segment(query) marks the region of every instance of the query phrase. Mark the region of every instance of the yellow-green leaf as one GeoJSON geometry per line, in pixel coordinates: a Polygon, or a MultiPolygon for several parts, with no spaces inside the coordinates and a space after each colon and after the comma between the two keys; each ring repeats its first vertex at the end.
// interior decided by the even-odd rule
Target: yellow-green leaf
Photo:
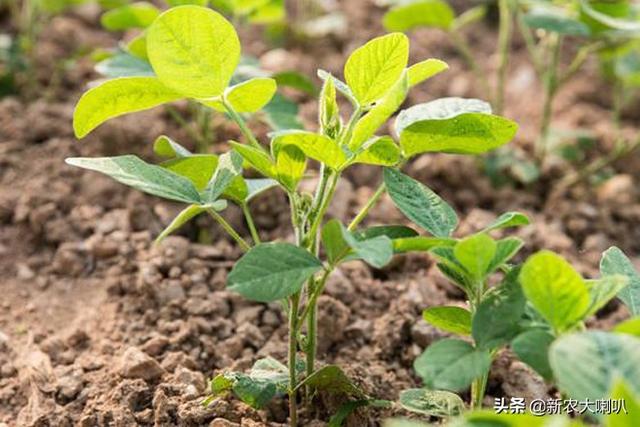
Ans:
{"type": "Polygon", "coordinates": [[[74,112],[73,124],[75,135],[81,139],[98,126],[107,120],[124,114],[143,110],[180,99],[181,95],[168,88],[155,77],[126,77],[109,80],[85,92],[78,102],[74,112]]]}
{"type": "Polygon", "coordinates": [[[296,187],[303,176],[306,166],[306,158],[304,153],[299,148],[294,145],[286,145],[279,150],[277,154],[276,165],[278,180],[280,182],[290,191],[295,191],[296,187]]]}
{"type": "Polygon", "coordinates": [[[243,113],[252,113],[257,111],[264,107],[273,97],[277,89],[276,81],[271,78],[254,78],[228,88],[224,95],[227,101],[233,108],[236,112],[243,113]]]}
{"type": "Polygon", "coordinates": [[[436,75],[448,69],[449,67],[447,63],[438,59],[431,58],[410,66],[407,70],[409,88],[419,84],[436,75]]]}
{"type": "Polygon", "coordinates": [[[275,178],[277,174],[276,171],[276,165],[268,154],[264,151],[257,148],[232,141],[230,143],[239,154],[256,170],[266,177],[275,178]]]}
{"type": "Polygon", "coordinates": [[[146,28],[154,21],[159,14],[159,10],[152,4],[145,2],[137,2],[113,9],[106,12],[101,16],[101,24],[105,29],[113,31],[127,30],[133,28],[146,28]]]}
{"type": "MultiPolygon", "coordinates": [[[[194,204],[189,206],[180,212],[164,230],[158,236],[155,241],[156,244],[161,242],[166,237],[181,227],[193,218],[203,212],[207,210],[207,206],[197,205],[194,204]]],[[[210,208],[220,211],[226,208],[227,204],[226,200],[219,200],[210,206],[210,208]]]]}
{"type": "Polygon", "coordinates": [[[386,136],[376,138],[364,145],[362,151],[357,155],[353,161],[355,163],[361,163],[385,166],[394,166],[400,161],[400,149],[390,136],[386,136]]]}
{"type": "Polygon", "coordinates": [[[383,22],[385,28],[390,31],[407,31],[417,27],[433,27],[448,30],[451,26],[455,17],[453,9],[444,1],[440,0],[421,0],[407,3],[403,3],[393,8],[384,15],[383,22]]]}
{"type": "Polygon", "coordinates": [[[332,169],[339,169],[346,161],[346,156],[341,147],[333,140],[323,135],[310,132],[300,131],[293,131],[289,132],[283,132],[276,135],[272,142],[272,150],[273,154],[277,159],[277,153],[280,148],[287,145],[295,145],[308,157],[325,164],[332,169]]]}
{"type": "Polygon", "coordinates": [[[180,6],[168,10],[159,16],[149,28],[147,35],[147,48],[149,59],[157,76],[165,85],[186,96],[196,98],[208,98],[221,95],[228,85],[240,58],[240,43],[234,27],[220,14],[210,9],[197,6],[180,6]]]}
{"type": "Polygon", "coordinates": [[[381,98],[399,79],[408,62],[409,42],[407,37],[400,33],[392,33],[372,40],[356,50],[349,56],[344,69],[345,79],[360,104],[367,105],[381,98]]]}

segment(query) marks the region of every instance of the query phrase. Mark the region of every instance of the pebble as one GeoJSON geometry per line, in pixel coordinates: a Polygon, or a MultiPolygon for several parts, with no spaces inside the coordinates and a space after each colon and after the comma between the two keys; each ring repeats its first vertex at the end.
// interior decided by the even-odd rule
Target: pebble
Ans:
{"type": "Polygon", "coordinates": [[[124,353],[121,359],[120,373],[123,377],[130,378],[140,378],[146,380],[152,380],[161,377],[165,372],[163,368],[159,365],[157,361],[137,348],[133,347],[129,347],[124,353]]]}

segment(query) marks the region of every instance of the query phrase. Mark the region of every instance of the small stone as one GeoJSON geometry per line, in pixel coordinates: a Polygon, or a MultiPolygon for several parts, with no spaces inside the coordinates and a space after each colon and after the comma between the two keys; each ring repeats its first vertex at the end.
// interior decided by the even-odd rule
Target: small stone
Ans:
{"type": "Polygon", "coordinates": [[[632,176],[628,174],[620,174],[612,177],[599,186],[597,190],[597,196],[600,202],[605,203],[610,203],[619,206],[631,204],[636,200],[636,190],[634,185],[634,181],[632,176]]]}
{"type": "Polygon", "coordinates": [[[100,258],[104,259],[112,257],[118,254],[119,248],[118,243],[111,240],[105,239],[98,239],[91,247],[91,252],[96,258],[100,258]]]}
{"type": "Polygon", "coordinates": [[[124,353],[121,360],[120,372],[123,377],[130,378],[140,378],[146,380],[152,380],[161,377],[165,372],[163,368],[159,365],[157,361],[137,348],[133,347],[129,347],[124,353]]]}
{"type": "Polygon", "coordinates": [[[81,390],[83,386],[83,382],[80,376],[75,374],[70,374],[62,377],[58,379],[57,390],[57,395],[59,399],[66,403],[74,400],[81,390]]]}
{"type": "Polygon", "coordinates": [[[165,348],[169,345],[169,341],[166,337],[162,336],[157,336],[150,339],[141,347],[144,352],[151,356],[156,356],[162,353],[165,348]]]}

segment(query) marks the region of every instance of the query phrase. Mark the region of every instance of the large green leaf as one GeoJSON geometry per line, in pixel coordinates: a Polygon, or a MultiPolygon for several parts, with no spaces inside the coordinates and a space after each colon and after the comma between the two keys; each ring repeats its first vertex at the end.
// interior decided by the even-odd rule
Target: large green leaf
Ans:
{"type": "Polygon", "coordinates": [[[137,2],[106,11],[101,17],[101,24],[105,29],[113,31],[125,30],[133,28],[147,28],[156,18],[160,12],[154,5],[146,2],[137,2]]]}
{"type": "Polygon", "coordinates": [[[556,340],[551,346],[549,356],[552,369],[560,389],[570,397],[579,401],[589,399],[593,401],[606,398],[614,383],[618,379],[624,379],[636,393],[640,393],[640,339],[630,335],[591,331],[582,333],[566,335],[556,340]]]}
{"type": "Polygon", "coordinates": [[[490,106],[485,102],[473,99],[451,98],[443,98],[430,102],[416,105],[400,112],[395,123],[395,129],[399,137],[401,146],[406,157],[425,152],[440,152],[466,154],[480,154],[494,149],[507,143],[514,137],[518,127],[516,123],[502,117],[491,114],[490,106]]]}
{"type": "Polygon", "coordinates": [[[456,391],[464,390],[477,378],[481,377],[490,369],[491,357],[488,351],[474,349],[472,345],[464,341],[453,339],[442,339],[429,346],[414,362],[414,368],[418,374],[429,388],[456,391]]]}
{"type": "Polygon", "coordinates": [[[228,288],[239,293],[248,299],[263,302],[277,301],[292,295],[301,289],[305,281],[322,268],[322,263],[314,256],[304,249],[288,243],[265,243],[256,246],[249,250],[235,265],[228,277],[228,288]]]}
{"type": "Polygon", "coordinates": [[[148,109],[166,103],[181,99],[181,95],[168,88],[155,77],[127,77],[109,80],[89,90],[82,95],[75,108],[73,120],[73,126],[76,137],[82,138],[98,126],[109,119],[128,113],[148,109]]]}
{"type": "Polygon", "coordinates": [[[201,204],[201,199],[199,193],[191,181],[160,166],[151,165],[132,155],[123,156],[94,158],[66,158],[66,163],[75,166],[105,174],[122,183],[147,193],[172,200],[193,204],[201,204]]]}
{"type": "Polygon", "coordinates": [[[485,276],[488,272],[495,254],[497,246],[496,242],[490,237],[483,233],[479,233],[468,237],[458,242],[454,248],[454,254],[456,258],[462,265],[467,272],[477,281],[482,282],[485,276]]]}
{"type": "Polygon", "coordinates": [[[450,306],[429,307],[423,311],[423,319],[434,326],[445,331],[461,335],[471,335],[471,313],[466,309],[460,307],[450,306]]]}
{"type": "Polygon", "coordinates": [[[240,42],[232,25],[221,15],[210,9],[197,6],[181,6],[170,9],[159,16],[149,28],[147,34],[147,47],[149,59],[157,76],[165,85],[186,96],[197,98],[209,98],[221,95],[229,83],[240,58],[240,42]]]}
{"type": "Polygon", "coordinates": [[[360,105],[367,105],[381,98],[399,79],[408,62],[409,44],[408,38],[404,34],[398,33],[393,33],[371,40],[354,51],[347,60],[344,70],[345,79],[360,105]]]}
{"type": "Polygon", "coordinates": [[[448,417],[458,415],[464,411],[465,407],[464,403],[460,397],[454,393],[443,391],[424,389],[410,389],[401,391],[399,398],[400,405],[405,409],[412,412],[429,416],[442,417],[448,417]]]}
{"type": "Polygon", "coordinates": [[[627,256],[617,247],[612,247],[603,253],[600,263],[600,271],[603,276],[620,274],[629,277],[629,285],[620,291],[618,296],[627,306],[633,315],[640,315],[640,277],[633,264],[627,256]]]}
{"type": "Polygon", "coordinates": [[[384,181],[388,192],[395,205],[407,218],[437,237],[449,237],[457,225],[458,219],[454,210],[436,194],[431,190],[419,182],[395,169],[384,168],[384,181]]]}
{"type": "Polygon", "coordinates": [[[454,20],[455,16],[453,9],[444,1],[440,0],[419,0],[417,1],[400,3],[399,5],[393,8],[384,15],[383,24],[388,31],[407,31],[417,27],[433,27],[448,30],[451,26],[454,20]]]}
{"type": "Polygon", "coordinates": [[[548,352],[552,342],[554,341],[555,337],[547,331],[542,329],[530,329],[517,336],[511,343],[511,349],[518,357],[522,361],[527,364],[545,379],[552,380],[553,374],[549,362],[548,352]]]}
{"type": "Polygon", "coordinates": [[[566,260],[554,253],[546,250],[537,253],[529,258],[525,263],[520,274],[520,281],[527,298],[541,315],[559,332],[565,331],[573,326],[584,317],[590,304],[590,296],[586,285],[583,279],[566,260]]]}
{"type": "Polygon", "coordinates": [[[322,163],[333,169],[338,169],[347,162],[346,156],[341,147],[333,140],[323,135],[304,131],[286,131],[276,134],[272,141],[272,150],[273,156],[277,158],[277,153],[280,148],[287,145],[293,145],[300,149],[306,156],[322,163]]]}

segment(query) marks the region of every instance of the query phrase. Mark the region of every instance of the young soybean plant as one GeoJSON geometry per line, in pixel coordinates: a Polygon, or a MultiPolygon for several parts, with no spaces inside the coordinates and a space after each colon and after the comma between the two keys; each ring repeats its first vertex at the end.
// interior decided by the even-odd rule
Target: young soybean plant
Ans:
{"type": "Polygon", "coordinates": [[[321,70],[318,75],[325,81],[319,98],[319,131],[290,130],[270,135],[270,150],[263,147],[238,113],[258,110],[269,101],[277,87],[271,78],[255,78],[229,87],[240,56],[240,45],[234,29],[224,18],[212,10],[195,6],[179,6],[160,15],[146,31],[147,53],[155,76],[112,79],[88,91],[79,101],[74,116],[75,133],[81,137],[112,117],[186,98],[223,110],[240,128],[246,143],[230,142],[232,149],[223,155],[193,155],[178,144],[164,137],[155,142],[156,153],[173,158],[156,166],[132,156],[66,159],[71,164],[100,172],[147,193],[189,204],[163,232],[160,239],[203,211],[213,216],[245,252],[228,276],[228,288],[258,302],[281,302],[288,315],[289,336],[287,365],[269,357],[258,361],[249,373],[226,372],[211,380],[211,398],[230,391],[253,407],[262,407],[276,395],[289,394],[290,425],[298,425],[298,391],[305,389],[306,401],[311,403],[316,389],[369,401],[369,397],[351,383],[336,365],[316,369],[317,303],[330,273],[344,261],[359,259],[379,269],[391,260],[397,238],[418,237],[416,232],[404,226],[384,226],[355,230],[385,190],[384,183],[347,227],[336,220],[324,221],[342,171],[356,163],[385,166],[385,180],[393,197],[402,199],[410,206],[415,195],[430,202],[426,211],[415,211],[415,215],[425,215],[423,224],[435,237],[423,237],[410,244],[447,240],[453,228],[435,226],[444,204],[433,192],[395,169],[415,155],[427,152],[483,153],[509,142],[517,131],[516,123],[492,114],[486,102],[448,97],[401,111],[396,120],[394,136],[375,134],[403,103],[410,88],[448,68],[441,60],[429,59],[407,67],[409,46],[407,36],[396,33],[373,39],[350,54],[344,69],[345,82],[321,70]],[[289,198],[294,241],[261,243],[248,206],[252,196],[271,187],[279,187],[289,198]],[[253,239],[250,244],[219,214],[230,201],[241,206],[253,239]],[[298,185],[305,175],[308,159],[319,163],[319,176],[313,195],[298,190],[298,185]],[[337,102],[338,93],[352,103],[351,115],[344,121],[337,102]],[[241,176],[244,164],[265,176],[253,181],[241,176]]]}

